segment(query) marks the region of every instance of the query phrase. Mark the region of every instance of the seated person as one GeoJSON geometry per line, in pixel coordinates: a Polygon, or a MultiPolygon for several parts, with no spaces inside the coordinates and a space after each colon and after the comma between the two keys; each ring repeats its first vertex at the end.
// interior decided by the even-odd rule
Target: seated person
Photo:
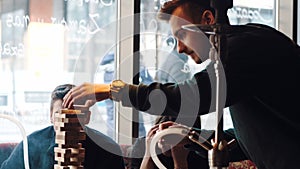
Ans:
{"type": "MultiPolygon", "coordinates": [[[[82,146],[85,150],[84,169],[97,169],[101,168],[110,169],[124,169],[124,163],[119,145],[115,143],[112,139],[101,133],[86,126],[85,125],[84,129],[86,133],[86,140],[82,141],[82,146]],[[105,145],[105,149],[103,148],[105,145]]],[[[54,147],[56,147],[55,140],[55,131],[53,125],[40,130],[33,133],[28,136],[29,162],[31,169],[53,169],[55,164],[54,155],[54,147]]],[[[70,89],[74,87],[74,85],[69,84],[65,84],[56,87],[52,93],[51,98],[50,110],[50,114],[51,122],[53,123],[54,113],[62,109],[62,100],[66,93],[70,91],[70,89]]],[[[3,162],[0,168],[3,169],[21,169],[25,168],[24,166],[23,153],[23,144],[21,141],[17,146],[6,161],[3,162]]],[[[87,114],[86,124],[89,122],[90,114],[87,114]]]]}
{"type": "MultiPolygon", "coordinates": [[[[172,168],[205,169],[209,169],[208,158],[208,152],[203,148],[197,144],[191,141],[186,137],[175,146],[166,144],[165,145],[166,141],[159,141],[157,145],[158,158],[168,169],[172,168]]],[[[159,124],[167,125],[172,125],[177,118],[166,116],[162,116],[157,119],[155,124],[148,133],[146,138],[141,138],[137,140],[133,146],[131,156],[132,160],[131,167],[135,169],[157,169],[157,167],[152,159],[150,155],[150,149],[149,151],[151,140],[156,132],[163,129],[159,124]]],[[[244,160],[248,159],[244,154],[238,145],[233,148],[229,150],[229,161],[232,162],[244,160]]],[[[200,116],[195,122],[193,127],[204,136],[208,141],[214,137],[214,132],[209,130],[200,130],[200,116]]],[[[224,136],[227,141],[230,141],[236,137],[233,132],[233,128],[228,130],[224,131],[224,136]]]]}

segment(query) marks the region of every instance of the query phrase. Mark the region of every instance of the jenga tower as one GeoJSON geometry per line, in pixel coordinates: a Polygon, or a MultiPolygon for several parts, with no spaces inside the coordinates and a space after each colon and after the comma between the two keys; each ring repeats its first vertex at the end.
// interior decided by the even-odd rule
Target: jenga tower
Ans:
{"type": "Polygon", "coordinates": [[[86,119],[86,115],[84,111],[88,111],[88,109],[63,109],[56,113],[55,114],[54,127],[56,132],[56,136],[55,141],[59,146],[54,148],[55,157],[55,161],[58,163],[54,165],[54,169],[83,169],[83,163],[85,155],[85,150],[82,146],[82,142],[86,137],[85,133],[82,127],[86,119]]]}

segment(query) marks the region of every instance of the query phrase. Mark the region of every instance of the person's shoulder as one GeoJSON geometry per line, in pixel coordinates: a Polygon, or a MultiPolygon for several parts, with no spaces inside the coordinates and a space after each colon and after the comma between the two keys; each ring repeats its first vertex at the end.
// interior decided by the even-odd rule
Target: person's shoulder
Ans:
{"type": "Polygon", "coordinates": [[[240,31],[251,30],[264,29],[273,30],[277,30],[275,29],[270,26],[262,24],[256,23],[246,23],[248,24],[238,25],[230,25],[228,28],[229,32],[234,33],[238,31],[238,32],[240,31]],[[230,31],[232,30],[233,32],[230,31]]]}
{"type": "Polygon", "coordinates": [[[46,127],[42,129],[35,131],[32,133],[28,135],[28,139],[36,139],[41,140],[43,138],[51,138],[55,136],[55,132],[53,126],[50,126],[46,127]]]}
{"type": "Polygon", "coordinates": [[[265,33],[274,34],[271,36],[275,36],[273,35],[275,34],[279,35],[283,37],[287,37],[287,36],[283,34],[283,33],[272,27],[267,25],[255,23],[250,23],[246,24],[247,27],[253,30],[257,30],[258,31],[263,33],[261,34],[267,34],[265,33]]]}
{"type": "MultiPolygon", "coordinates": [[[[259,53],[262,55],[268,55],[269,51],[273,51],[275,53],[279,53],[274,50],[282,51],[294,46],[296,45],[291,39],[281,32],[267,25],[258,24],[254,23],[250,23],[245,25],[234,25],[230,26],[227,33],[228,47],[231,53],[231,56],[235,53],[235,54],[243,52],[243,56],[249,55],[253,55],[254,52],[259,53]]],[[[236,57],[241,57],[239,54],[236,57]]],[[[233,59],[234,57],[230,57],[233,59]]]]}
{"type": "Polygon", "coordinates": [[[257,23],[248,23],[246,24],[245,25],[245,26],[250,27],[262,29],[261,28],[267,29],[271,29],[269,30],[274,29],[275,31],[275,29],[268,25],[257,23]]]}
{"type": "MultiPolygon", "coordinates": [[[[39,150],[42,151],[41,147],[42,148],[49,146],[50,142],[52,142],[53,141],[55,136],[55,132],[53,128],[53,126],[49,126],[42,129],[35,131],[27,136],[28,146],[30,147],[31,151],[31,152],[35,152],[35,150],[39,150]]],[[[19,142],[15,149],[17,151],[21,150],[22,152],[23,146],[23,141],[19,142]]]]}
{"type": "Polygon", "coordinates": [[[227,36],[231,37],[235,37],[239,38],[242,37],[246,37],[260,34],[261,35],[266,35],[270,33],[274,33],[278,34],[280,32],[275,29],[267,25],[260,24],[256,23],[246,23],[248,24],[240,25],[230,25],[230,26],[225,28],[227,36]]]}
{"type": "Polygon", "coordinates": [[[285,34],[274,28],[268,25],[256,23],[248,23],[244,25],[231,25],[229,29],[229,34],[235,36],[233,35],[238,35],[239,37],[247,36],[249,37],[254,36],[256,37],[272,39],[272,41],[275,37],[279,37],[276,39],[282,39],[286,40],[291,41],[291,39],[285,35],[285,34]]]}

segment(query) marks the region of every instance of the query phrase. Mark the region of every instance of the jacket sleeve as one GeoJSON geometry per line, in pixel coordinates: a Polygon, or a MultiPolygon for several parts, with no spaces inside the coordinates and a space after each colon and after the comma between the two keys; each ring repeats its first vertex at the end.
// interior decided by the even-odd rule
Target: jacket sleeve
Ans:
{"type": "Polygon", "coordinates": [[[147,112],[154,115],[165,115],[176,116],[180,114],[184,116],[195,116],[198,114],[203,114],[207,113],[210,109],[211,99],[211,90],[210,81],[207,72],[202,72],[195,74],[193,78],[177,84],[173,83],[167,83],[163,84],[159,83],[152,83],[149,85],[131,85],[127,84],[124,89],[122,93],[122,97],[121,101],[123,106],[136,108],[138,110],[147,112]]]}

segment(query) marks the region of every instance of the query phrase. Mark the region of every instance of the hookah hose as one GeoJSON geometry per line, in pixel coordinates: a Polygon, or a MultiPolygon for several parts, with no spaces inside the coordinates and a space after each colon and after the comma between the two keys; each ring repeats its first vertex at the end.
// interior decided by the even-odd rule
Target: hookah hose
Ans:
{"type": "MultiPolygon", "coordinates": [[[[179,127],[174,127],[165,129],[156,133],[152,139],[150,145],[150,154],[152,159],[158,168],[163,169],[167,169],[161,162],[158,157],[157,154],[156,150],[156,146],[159,140],[163,138],[162,137],[169,135],[177,135],[182,137],[188,137],[191,141],[196,143],[200,146],[206,150],[208,150],[212,149],[212,145],[204,138],[202,137],[196,132],[191,128],[185,126],[181,126],[179,127]]],[[[179,138],[178,141],[180,141],[179,138]]]]}
{"type": "Polygon", "coordinates": [[[172,134],[180,135],[184,137],[187,135],[188,129],[184,128],[168,128],[156,133],[151,141],[150,148],[150,154],[152,159],[156,165],[159,169],[167,169],[161,162],[158,157],[156,151],[156,146],[159,140],[163,137],[167,135],[172,134]]]}

